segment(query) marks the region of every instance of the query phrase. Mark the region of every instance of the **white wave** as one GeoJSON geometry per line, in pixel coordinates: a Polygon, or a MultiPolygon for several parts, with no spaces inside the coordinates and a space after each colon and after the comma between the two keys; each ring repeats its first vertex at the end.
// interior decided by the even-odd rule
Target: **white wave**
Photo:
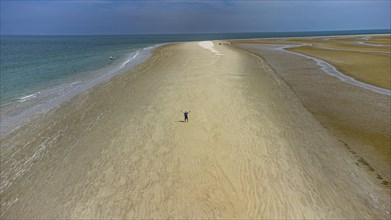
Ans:
{"type": "Polygon", "coordinates": [[[33,98],[37,97],[37,96],[39,93],[40,92],[32,94],[19,98],[18,101],[19,102],[24,102],[33,98]]]}
{"type": "Polygon", "coordinates": [[[81,81],[77,81],[72,83],[71,82],[71,86],[77,85],[77,84],[81,83],[81,81]]]}
{"type": "Polygon", "coordinates": [[[132,60],[130,59],[126,60],[121,66],[121,68],[125,67],[126,65],[127,64],[132,60]]]}
{"type": "Polygon", "coordinates": [[[132,56],[132,58],[130,59],[132,59],[136,58],[139,54],[139,52],[138,50],[134,56],[132,56]]]}
{"type": "Polygon", "coordinates": [[[156,46],[151,46],[149,47],[143,48],[144,52],[146,50],[150,50],[154,48],[156,46]]]}
{"type": "Polygon", "coordinates": [[[140,52],[139,51],[141,50],[137,50],[134,55],[130,58],[128,59],[123,63],[122,64],[120,67],[120,69],[124,68],[125,66],[137,57],[139,56],[140,52]]]}

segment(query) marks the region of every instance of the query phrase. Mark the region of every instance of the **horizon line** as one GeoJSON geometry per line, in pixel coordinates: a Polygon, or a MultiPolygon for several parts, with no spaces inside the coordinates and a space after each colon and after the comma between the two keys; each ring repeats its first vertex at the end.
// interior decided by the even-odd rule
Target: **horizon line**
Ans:
{"type": "Polygon", "coordinates": [[[312,30],[298,31],[274,31],[256,32],[250,31],[252,32],[203,32],[183,33],[179,33],[175,32],[171,33],[127,33],[99,34],[11,34],[0,34],[0,36],[118,36],[141,35],[180,35],[211,34],[257,34],[280,33],[311,33],[334,32],[347,32],[372,31],[376,31],[389,32],[391,35],[391,28],[389,29],[357,29],[335,30],[318,30],[310,31],[312,30]]]}

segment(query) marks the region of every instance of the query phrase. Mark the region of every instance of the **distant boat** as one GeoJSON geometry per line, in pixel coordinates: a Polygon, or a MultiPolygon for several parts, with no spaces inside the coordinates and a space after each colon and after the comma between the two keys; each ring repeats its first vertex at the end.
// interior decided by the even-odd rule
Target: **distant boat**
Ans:
{"type": "Polygon", "coordinates": [[[112,60],[115,60],[117,58],[113,56],[110,56],[111,61],[112,60]]]}

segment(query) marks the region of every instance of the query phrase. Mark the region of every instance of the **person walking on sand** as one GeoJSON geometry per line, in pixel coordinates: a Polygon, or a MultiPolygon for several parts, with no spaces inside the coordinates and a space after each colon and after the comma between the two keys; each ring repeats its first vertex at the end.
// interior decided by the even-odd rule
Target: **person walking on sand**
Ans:
{"type": "Polygon", "coordinates": [[[190,111],[186,111],[182,113],[184,113],[184,121],[187,122],[188,122],[188,113],[190,113],[190,111]]]}

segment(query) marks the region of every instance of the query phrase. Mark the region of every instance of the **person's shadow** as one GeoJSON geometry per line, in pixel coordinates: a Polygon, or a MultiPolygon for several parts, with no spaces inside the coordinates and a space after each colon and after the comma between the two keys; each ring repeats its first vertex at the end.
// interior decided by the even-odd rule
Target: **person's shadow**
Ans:
{"type": "Polygon", "coordinates": [[[186,121],[182,120],[179,120],[181,121],[175,121],[178,122],[184,123],[186,121]]]}

